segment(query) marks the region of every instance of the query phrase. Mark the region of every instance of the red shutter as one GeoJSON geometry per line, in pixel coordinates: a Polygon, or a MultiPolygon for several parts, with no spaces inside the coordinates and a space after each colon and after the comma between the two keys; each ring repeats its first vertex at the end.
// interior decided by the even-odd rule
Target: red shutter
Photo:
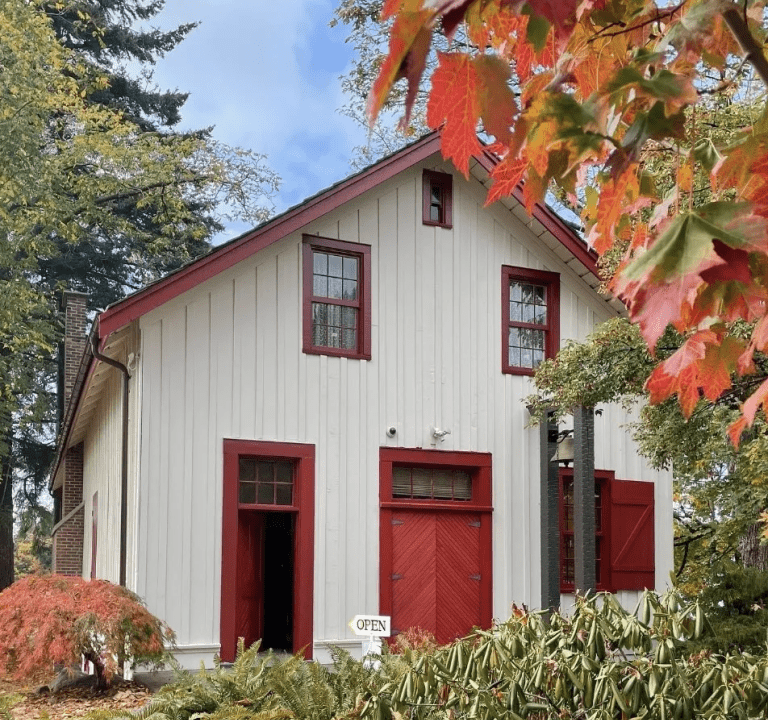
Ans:
{"type": "Polygon", "coordinates": [[[649,482],[614,480],[611,484],[611,530],[610,541],[611,575],[610,581],[613,590],[641,590],[646,588],[653,589],[655,585],[654,503],[654,484],[649,482]]]}

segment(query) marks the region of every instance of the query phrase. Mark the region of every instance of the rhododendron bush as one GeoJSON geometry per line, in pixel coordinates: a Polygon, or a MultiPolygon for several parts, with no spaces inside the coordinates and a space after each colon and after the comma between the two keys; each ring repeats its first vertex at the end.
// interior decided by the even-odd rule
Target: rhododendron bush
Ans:
{"type": "Polygon", "coordinates": [[[408,84],[406,119],[421,79],[436,28],[450,38],[462,24],[466,40],[439,54],[427,106],[427,125],[441,131],[443,154],[468,176],[470,156],[486,152],[496,158],[487,202],[509,195],[520,183],[529,212],[553,189],[581,213],[586,239],[597,252],[620,254],[622,259],[610,282],[652,350],[670,324],[684,337],[679,349],[655,368],[646,385],[654,403],[676,395],[687,417],[702,397],[715,401],[731,389],[734,376],[755,379],[729,432],[735,445],[760,408],[768,406],[768,377],[755,360],[768,352],[768,114],[765,107],[768,65],[763,49],[767,33],[765,2],[761,0],[682,0],[678,2],[639,0],[385,0],[382,16],[391,23],[390,45],[369,98],[369,113],[375,119],[395,82],[404,78],[408,84]],[[712,115],[747,100],[757,110],[737,135],[720,132],[712,115]],[[732,333],[733,322],[749,322],[749,332],[732,333]],[[485,148],[477,137],[480,128],[492,142],[485,148]],[[656,171],[660,163],[668,171],[666,180],[656,171]]]}
{"type": "Polygon", "coordinates": [[[0,594],[0,671],[18,680],[30,674],[53,669],[55,664],[70,666],[79,664],[81,656],[93,663],[97,676],[97,685],[103,687],[117,670],[119,659],[127,657],[137,663],[163,661],[166,645],[173,642],[174,636],[169,627],[150,613],[136,595],[126,589],[103,580],[87,580],[77,577],[49,575],[27,577],[13,584],[0,594]]]}

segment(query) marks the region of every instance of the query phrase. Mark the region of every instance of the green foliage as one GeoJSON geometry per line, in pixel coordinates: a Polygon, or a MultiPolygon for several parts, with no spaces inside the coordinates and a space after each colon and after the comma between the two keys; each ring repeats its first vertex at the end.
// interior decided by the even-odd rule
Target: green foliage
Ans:
{"type": "MultiPolygon", "coordinates": [[[[655,469],[674,470],[676,581],[678,589],[692,597],[713,582],[716,569],[729,562],[750,562],[739,547],[768,504],[768,439],[764,436],[765,422],[759,416],[737,450],[728,440],[727,429],[739,414],[739,401],[749,394],[755,380],[735,381],[734,387],[715,402],[702,397],[687,420],[677,402],[668,400],[656,405],[649,405],[645,384],[654,368],[679,347],[682,338],[670,329],[660,340],[654,358],[650,355],[637,327],[624,319],[618,318],[600,325],[584,343],[569,342],[555,357],[542,363],[536,374],[537,394],[526,399],[537,415],[551,407],[560,419],[568,415],[578,403],[595,408],[604,403],[619,403],[633,412],[629,427],[641,453],[655,469]]],[[[730,331],[736,336],[743,330],[736,324],[730,331]]],[[[764,356],[755,356],[758,367],[765,363],[764,356]]]]}
{"type": "Polygon", "coordinates": [[[185,720],[192,718],[259,720],[279,720],[290,718],[301,718],[307,720],[327,720],[352,715],[363,699],[379,689],[383,681],[380,675],[370,670],[341,650],[334,650],[334,669],[330,671],[319,664],[306,662],[301,655],[280,659],[271,652],[259,653],[259,642],[245,650],[241,644],[234,664],[229,669],[217,664],[213,672],[193,675],[176,667],[177,681],[163,688],[156,694],[151,703],[136,715],[129,713],[116,713],[113,717],[136,718],[140,720],[185,720]]]}
{"type": "Polygon", "coordinates": [[[700,603],[683,603],[677,595],[645,593],[634,613],[626,611],[612,594],[578,598],[571,615],[530,613],[515,608],[512,618],[488,631],[477,630],[447,646],[435,647],[416,631],[399,654],[384,652],[380,671],[370,671],[343,651],[336,651],[331,671],[296,656],[281,660],[270,652],[259,654],[258,643],[245,651],[241,646],[233,667],[195,675],[179,670],[177,682],[162,689],[138,715],[119,713],[109,716],[144,720],[196,720],[232,718],[255,720],[358,718],[365,720],[496,720],[555,720],[657,720],[691,718],[747,720],[764,716],[768,705],[768,657],[764,649],[755,654],[738,653],[717,655],[709,651],[691,653],[694,643],[711,637],[712,630],[700,603]]]}
{"type": "Polygon", "coordinates": [[[768,704],[768,657],[743,654],[719,656],[708,653],[687,655],[686,640],[704,635],[707,623],[700,607],[695,603],[682,605],[675,595],[658,596],[646,592],[634,614],[624,610],[612,594],[578,599],[573,615],[516,612],[510,620],[488,631],[479,631],[431,654],[414,654],[412,669],[400,678],[386,683],[361,709],[360,718],[478,718],[482,720],[531,718],[637,719],[694,718],[763,718],[768,704]]]}
{"type": "Polygon", "coordinates": [[[164,4],[157,0],[77,0],[73,2],[0,0],[0,217],[0,589],[12,581],[11,492],[4,486],[13,482],[16,508],[41,508],[57,425],[54,351],[62,335],[56,300],[63,286],[89,293],[91,308],[104,307],[207,251],[211,235],[222,228],[222,220],[235,217],[257,224],[269,217],[278,180],[262,155],[217,143],[208,131],[174,132],[186,94],[159,91],[151,80],[151,65],[184,38],[194,25],[188,24],[167,32],[145,28],[164,4]]]}
{"type": "Polygon", "coordinates": [[[0,693],[0,720],[14,720],[11,711],[14,705],[15,705],[23,699],[19,694],[4,693],[0,693]]]}
{"type": "Polygon", "coordinates": [[[711,650],[719,653],[748,651],[754,653],[765,653],[768,646],[768,572],[752,567],[747,567],[731,562],[723,562],[711,572],[708,582],[699,595],[699,601],[709,620],[713,632],[689,643],[692,650],[711,650]]]}

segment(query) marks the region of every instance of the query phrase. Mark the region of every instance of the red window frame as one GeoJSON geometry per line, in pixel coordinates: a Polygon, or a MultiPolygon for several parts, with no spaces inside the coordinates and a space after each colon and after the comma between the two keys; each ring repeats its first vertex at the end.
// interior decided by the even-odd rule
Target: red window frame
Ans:
{"type": "Polygon", "coordinates": [[[439,227],[448,229],[452,229],[452,182],[453,178],[451,174],[424,169],[422,179],[422,197],[423,201],[422,214],[422,221],[424,225],[439,227]],[[438,191],[440,197],[439,212],[439,220],[431,219],[432,195],[433,188],[438,191]]]}
{"type": "Polygon", "coordinates": [[[396,510],[437,510],[451,512],[475,512],[481,515],[481,547],[486,549],[481,560],[481,604],[480,613],[484,627],[490,627],[492,619],[492,456],[488,453],[461,451],[445,451],[402,448],[380,448],[380,551],[379,600],[380,614],[392,615],[392,600],[391,583],[393,560],[392,515],[396,510]],[[468,501],[451,501],[394,497],[392,488],[393,470],[395,466],[434,468],[446,467],[469,471],[472,476],[472,499],[468,501]]]}
{"type": "Polygon", "coordinates": [[[371,360],[371,246],[306,234],[303,238],[303,353],[316,354],[367,360],[371,360]],[[315,250],[345,257],[352,257],[358,259],[358,296],[356,300],[348,300],[340,298],[316,297],[313,291],[313,259],[315,250]],[[337,348],[313,345],[312,306],[314,302],[341,307],[353,307],[358,311],[357,344],[353,349],[337,348]]]}
{"type": "Polygon", "coordinates": [[[313,644],[314,542],[314,489],[315,445],[306,444],[223,439],[223,491],[220,644],[220,657],[227,662],[234,661],[236,650],[237,554],[239,510],[256,510],[289,512],[295,513],[294,618],[294,652],[304,649],[306,659],[311,659],[313,644]],[[239,502],[239,460],[244,457],[271,460],[289,460],[295,465],[293,505],[244,504],[239,502]]]}
{"type": "MultiPolygon", "coordinates": [[[[599,574],[600,580],[596,584],[596,590],[611,592],[614,590],[611,580],[611,525],[612,485],[615,479],[615,472],[595,469],[595,482],[600,484],[601,492],[601,527],[599,532],[596,527],[596,536],[599,540],[600,549],[599,556],[596,560],[599,564],[599,574]]],[[[564,500],[564,488],[566,479],[573,482],[574,473],[573,468],[559,468],[559,514],[560,558],[560,593],[571,593],[575,591],[574,583],[565,580],[566,574],[566,566],[565,551],[567,539],[574,536],[574,530],[566,530],[566,508],[564,500]]]]}
{"type": "Polygon", "coordinates": [[[501,354],[502,358],[502,373],[533,376],[535,369],[511,364],[509,360],[509,330],[513,327],[541,330],[545,332],[544,359],[554,357],[559,349],[560,297],[560,273],[509,266],[502,266],[501,318],[502,332],[501,354]],[[543,324],[514,321],[510,319],[510,284],[513,281],[523,282],[546,287],[547,322],[543,324]]]}

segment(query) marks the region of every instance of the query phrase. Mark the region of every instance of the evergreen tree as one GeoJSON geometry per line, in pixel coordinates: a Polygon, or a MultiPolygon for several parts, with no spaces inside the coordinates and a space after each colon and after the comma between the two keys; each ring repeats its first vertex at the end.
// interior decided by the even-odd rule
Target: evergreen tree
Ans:
{"type": "Polygon", "coordinates": [[[11,290],[0,300],[0,493],[0,590],[13,581],[13,500],[19,512],[46,517],[46,484],[57,429],[56,348],[62,333],[55,300],[64,287],[87,292],[91,309],[104,307],[207,251],[212,234],[221,229],[220,205],[230,200],[236,215],[255,224],[268,218],[278,178],[265,166],[264,156],[218,144],[207,131],[175,132],[187,94],[156,89],[151,78],[151,66],[190,32],[194,23],[165,32],[144,27],[162,8],[163,2],[135,0],[95,0],[91,2],[43,2],[28,6],[20,0],[0,0],[0,27],[9,28],[0,38],[0,121],[3,127],[0,156],[7,172],[0,171],[0,235],[7,244],[0,256],[0,283],[11,290]],[[22,47],[19,32],[34,28],[36,46],[22,47]],[[70,102],[73,85],[79,104],[70,102]],[[135,76],[125,67],[139,67],[135,76]]]}

